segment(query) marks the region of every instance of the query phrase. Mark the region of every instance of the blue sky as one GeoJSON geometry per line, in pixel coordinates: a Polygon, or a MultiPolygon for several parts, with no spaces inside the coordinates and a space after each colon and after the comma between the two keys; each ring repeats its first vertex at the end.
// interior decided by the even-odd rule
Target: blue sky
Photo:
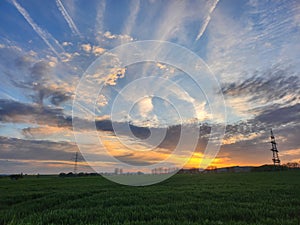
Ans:
{"type": "MultiPolygon", "coordinates": [[[[299,42],[300,30],[300,4],[298,0],[282,1],[233,0],[207,1],[163,1],[153,0],[145,1],[66,1],[9,0],[0,2],[0,104],[0,173],[21,172],[34,173],[41,172],[48,173],[72,170],[73,156],[77,149],[71,125],[72,103],[76,88],[84,72],[94,60],[119,45],[136,41],[151,40],[169,41],[187,48],[202,58],[218,81],[225,99],[228,125],[221,149],[215,161],[215,166],[234,165],[255,165],[271,163],[268,140],[270,127],[274,129],[275,134],[278,138],[280,152],[283,163],[290,161],[300,161],[300,145],[297,135],[300,130],[299,118],[300,98],[300,46],[299,42]]],[[[111,72],[111,82],[107,84],[99,97],[97,113],[99,132],[106,137],[105,142],[119,158],[129,162],[149,160],[138,154],[130,153],[118,146],[110,128],[104,127],[102,121],[109,120],[111,108],[114,100],[121,90],[135,80],[144,77],[154,76],[158,78],[142,88],[146,89],[157,85],[159,78],[165,78],[177,84],[184,89],[187,94],[184,98],[176,92],[169,97],[179,110],[185,109],[185,113],[181,115],[184,123],[206,123],[210,126],[219,122],[210,119],[209,103],[190,77],[182,71],[169,65],[158,63],[143,63],[117,69],[111,72]],[[197,106],[193,112],[192,104],[197,106]]],[[[178,116],[170,104],[156,98],[146,98],[135,104],[128,118],[143,135],[143,126],[160,128],[179,124],[178,116]]],[[[189,165],[194,166],[199,163],[208,137],[200,137],[195,158],[189,165]]],[[[126,98],[122,99],[122,104],[133,104],[131,99],[142,90],[136,87],[126,98]]],[[[162,151],[172,149],[177,142],[171,138],[159,146],[162,151]]],[[[149,158],[159,160],[163,155],[149,153],[149,158]]],[[[82,162],[81,170],[89,170],[88,166],[82,162]]],[[[161,91],[166,88],[160,84],[161,91]]],[[[87,89],[84,95],[90,95],[87,89]]],[[[146,143],[142,148],[152,143],[146,143]]],[[[118,118],[125,118],[123,114],[118,118]]]]}

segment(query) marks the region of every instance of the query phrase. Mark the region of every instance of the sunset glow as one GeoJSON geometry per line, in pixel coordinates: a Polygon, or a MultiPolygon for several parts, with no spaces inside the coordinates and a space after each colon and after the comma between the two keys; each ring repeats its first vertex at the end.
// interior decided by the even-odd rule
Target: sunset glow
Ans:
{"type": "MultiPolygon", "coordinates": [[[[84,172],[94,171],[93,167],[100,167],[103,172],[113,171],[119,165],[104,154],[108,154],[129,165],[123,171],[132,171],[131,165],[151,165],[174,157],[166,166],[175,167],[183,163],[185,168],[199,168],[202,159],[208,155],[207,161],[214,167],[263,165],[271,163],[270,128],[274,130],[282,163],[300,161],[300,41],[300,2],[296,0],[286,1],[258,1],[252,0],[214,1],[147,1],[41,1],[7,0],[0,3],[0,174],[15,173],[56,173],[73,171],[75,152],[81,152],[77,170],[84,172]],[[167,52],[161,43],[148,56],[153,58],[174,55],[177,63],[199,71],[197,83],[192,75],[174,65],[159,61],[146,61],[124,66],[111,51],[116,47],[146,40],[167,41],[188,50],[201,59],[202,64],[184,65],[186,58],[175,51],[167,52]],[[226,123],[226,129],[220,150],[216,157],[206,153],[208,143],[215,143],[217,138],[211,134],[212,127],[219,128],[226,123]],[[178,153],[172,157],[184,129],[187,133],[178,153]],[[157,137],[148,139],[155,132],[164,134],[161,140],[157,137]],[[90,83],[86,82],[86,88],[77,88],[86,81],[82,78],[90,79],[90,83]],[[74,120],[79,120],[81,127],[74,129],[74,120]],[[92,67],[98,64],[106,65],[105,69],[92,67]],[[96,102],[90,101],[90,96],[97,94],[96,102]],[[101,85],[102,89],[95,93],[93,88],[101,85]],[[92,133],[95,128],[94,137],[89,138],[84,135],[92,133]],[[86,155],[80,148],[81,143],[85,147],[86,155]],[[215,87],[205,76],[216,82],[215,87]],[[209,102],[209,96],[222,96],[210,98],[215,102],[209,102]],[[106,55],[110,60],[105,61],[102,57],[106,55]],[[114,126],[118,127],[119,133],[115,131],[114,126]],[[152,93],[162,93],[157,97],[152,93]],[[76,105],[75,96],[80,104],[76,105]]],[[[134,56],[131,52],[120,52],[125,61],[134,56]]]]}

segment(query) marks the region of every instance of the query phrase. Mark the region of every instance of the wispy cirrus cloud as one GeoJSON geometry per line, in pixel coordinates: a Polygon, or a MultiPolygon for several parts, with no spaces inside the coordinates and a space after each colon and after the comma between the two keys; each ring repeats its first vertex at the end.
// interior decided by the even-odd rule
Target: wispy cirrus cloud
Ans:
{"type": "Polygon", "coordinates": [[[30,16],[28,12],[15,0],[11,0],[11,2],[30,25],[33,29],[40,37],[50,49],[54,52],[56,56],[60,57],[60,55],[59,54],[65,50],[63,48],[56,39],[49,33],[38,26],[33,20],[30,16]]]}
{"type": "Polygon", "coordinates": [[[297,26],[294,22],[294,17],[299,11],[297,1],[291,1],[271,2],[267,3],[261,1],[256,4],[249,4],[245,6],[247,10],[241,11],[238,16],[240,20],[236,20],[232,15],[236,13],[233,9],[224,10],[223,4],[226,3],[221,1],[218,5],[214,12],[214,16],[211,20],[207,31],[209,36],[207,48],[211,50],[206,52],[207,62],[214,73],[223,81],[244,79],[247,73],[251,73],[256,70],[267,69],[277,64],[284,64],[297,67],[298,61],[295,55],[295,50],[300,48],[299,42],[297,40],[299,33],[297,26]]]}
{"type": "Polygon", "coordinates": [[[251,76],[240,81],[222,84],[222,91],[226,98],[228,103],[228,107],[233,108],[237,114],[242,114],[247,117],[265,113],[270,110],[279,110],[285,108],[290,108],[300,103],[300,82],[299,75],[291,70],[278,65],[263,71],[257,71],[251,76]],[[236,99],[240,101],[237,105],[236,99]]]}

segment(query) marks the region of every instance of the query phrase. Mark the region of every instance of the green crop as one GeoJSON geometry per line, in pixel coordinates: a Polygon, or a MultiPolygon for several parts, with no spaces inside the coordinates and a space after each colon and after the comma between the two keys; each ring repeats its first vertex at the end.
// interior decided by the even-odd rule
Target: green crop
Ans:
{"type": "Polygon", "coordinates": [[[54,176],[43,176],[39,177],[29,176],[16,181],[5,178],[0,178],[0,224],[80,224],[84,225],[91,224],[105,225],[122,224],[134,225],[153,224],[163,225],[167,224],[192,225],[219,225],[223,224],[234,225],[246,225],[250,224],[269,225],[300,225],[300,172],[295,171],[275,172],[230,173],[218,174],[179,174],[161,183],[144,187],[136,187],[124,186],[113,183],[101,177],[77,177],[61,178],[54,176]]]}

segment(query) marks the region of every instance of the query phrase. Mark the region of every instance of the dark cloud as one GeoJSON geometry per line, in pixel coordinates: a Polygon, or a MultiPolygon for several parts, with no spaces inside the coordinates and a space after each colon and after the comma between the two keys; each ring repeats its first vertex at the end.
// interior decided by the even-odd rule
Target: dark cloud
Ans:
{"type": "Polygon", "coordinates": [[[21,70],[24,70],[29,72],[28,68],[30,68],[32,64],[35,60],[32,55],[20,55],[22,56],[18,56],[15,60],[15,67],[21,70]]]}
{"type": "Polygon", "coordinates": [[[261,104],[269,103],[287,97],[285,105],[290,104],[300,99],[300,81],[299,74],[296,74],[291,71],[287,69],[282,69],[278,67],[274,67],[264,72],[257,72],[249,78],[243,81],[239,82],[235,82],[223,84],[222,90],[224,95],[228,97],[232,97],[243,96],[250,97],[250,101],[254,102],[258,102],[262,101],[261,104]]]}
{"type": "Polygon", "coordinates": [[[300,124],[300,103],[294,105],[278,108],[270,107],[266,107],[264,111],[262,112],[256,117],[255,118],[253,122],[261,122],[265,123],[269,125],[277,126],[281,126],[292,123],[293,124],[300,124]]]}
{"type": "Polygon", "coordinates": [[[116,158],[122,162],[126,163],[130,165],[139,166],[148,166],[154,163],[156,163],[160,161],[162,159],[156,158],[149,159],[149,157],[147,157],[147,160],[142,159],[136,156],[135,154],[131,153],[130,154],[126,154],[117,156],[114,158],[116,158]]]}
{"type": "MultiPolygon", "coordinates": [[[[17,60],[21,55],[21,49],[17,47],[13,46],[10,46],[6,47],[0,48],[0,59],[1,65],[5,66],[7,68],[11,67],[15,67],[16,65],[17,60]]],[[[25,63],[25,59],[23,62],[25,63]]],[[[20,65],[21,67],[21,62],[20,65]]]]}
{"type": "Polygon", "coordinates": [[[283,155],[284,162],[292,160],[296,157],[300,158],[300,155],[295,155],[285,156],[285,152],[290,150],[299,149],[300,143],[299,137],[300,127],[300,79],[298,75],[286,69],[282,69],[278,67],[275,67],[262,73],[257,73],[245,80],[240,82],[235,82],[223,85],[223,92],[227,98],[244,97],[254,106],[247,111],[254,116],[244,121],[240,121],[233,124],[227,125],[225,139],[233,138],[235,140],[222,146],[220,154],[229,155],[233,161],[242,163],[251,164],[251,162],[264,163],[271,163],[270,140],[270,129],[273,129],[278,140],[279,155],[283,155]]]}
{"type": "Polygon", "coordinates": [[[59,105],[64,102],[70,100],[73,94],[58,85],[52,85],[60,79],[55,75],[56,58],[52,57],[39,59],[38,58],[35,52],[31,51],[27,52],[23,52],[20,48],[12,46],[6,46],[0,49],[0,57],[1,65],[4,69],[2,74],[7,76],[6,80],[10,80],[11,84],[20,89],[25,89],[26,96],[30,98],[36,103],[43,105],[46,103],[48,104],[59,105]]]}
{"type": "Polygon", "coordinates": [[[25,140],[21,139],[4,137],[0,137],[0,159],[16,159],[39,160],[60,160],[73,161],[75,151],[78,151],[76,144],[72,143],[64,142],[56,142],[36,140],[25,140]]]}
{"type": "Polygon", "coordinates": [[[51,87],[49,85],[52,81],[53,68],[50,61],[46,60],[42,60],[29,64],[27,57],[20,57],[16,62],[16,66],[23,71],[30,71],[27,75],[25,80],[19,81],[21,80],[12,80],[13,84],[18,87],[32,90],[34,93],[34,95],[31,95],[32,99],[38,104],[43,105],[45,100],[49,99],[50,103],[57,106],[66,101],[70,100],[72,95],[71,93],[67,92],[62,89],[51,87]],[[23,68],[26,67],[28,68],[23,68]]]}
{"type": "MultiPolygon", "coordinates": [[[[247,139],[252,134],[250,133],[244,135],[245,139],[241,140],[237,140],[230,144],[223,145],[219,153],[219,157],[226,156],[230,156],[231,160],[238,165],[249,165],[254,163],[261,164],[272,164],[272,157],[270,139],[270,128],[263,129],[252,138],[247,139]]],[[[279,156],[283,163],[300,159],[300,152],[289,155],[285,154],[291,150],[296,150],[300,148],[299,132],[300,132],[300,124],[293,126],[280,127],[273,129],[276,139],[278,146],[279,156]]]]}
{"type": "Polygon", "coordinates": [[[114,131],[114,127],[120,133],[126,135],[127,127],[129,126],[130,129],[133,134],[138,138],[143,139],[145,139],[150,136],[150,132],[149,128],[136,126],[132,124],[125,122],[114,122],[114,123],[110,120],[99,120],[97,121],[96,122],[96,126],[98,130],[115,132],[114,131]]]}
{"type": "Polygon", "coordinates": [[[50,101],[53,105],[57,106],[64,102],[65,102],[71,99],[71,97],[70,93],[66,93],[57,91],[53,92],[52,92],[50,96],[50,101]]]}
{"type": "MultiPolygon", "coordinates": [[[[249,100],[253,107],[248,109],[248,113],[252,114],[253,118],[227,125],[226,132],[226,138],[242,135],[246,137],[254,134],[265,133],[268,135],[270,129],[285,130],[281,135],[290,136],[287,130],[296,128],[300,126],[300,106],[299,102],[300,98],[300,82],[299,73],[298,75],[287,69],[283,69],[278,66],[262,72],[257,72],[249,78],[243,81],[224,84],[222,90],[227,98],[244,97],[249,100]]],[[[249,141],[243,140],[236,140],[240,144],[235,143],[230,147],[237,149],[241,146],[243,148],[247,146],[253,148],[253,144],[260,140],[253,140],[249,141]]],[[[291,147],[285,146],[285,150],[291,147]]],[[[299,144],[299,140],[295,142],[299,144]]]]}
{"type": "Polygon", "coordinates": [[[33,64],[33,66],[29,69],[32,76],[32,78],[31,76],[33,82],[44,82],[48,80],[49,79],[49,75],[52,71],[52,67],[50,66],[48,61],[42,60],[39,61],[33,64]]]}
{"type": "Polygon", "coordinates": [[[37,91],[36,95],[32,96],[35,101],[41,105],[43,105],[45,100],[49,100],[50,103],[56,106],[58,106],[72,98],[72,94],[68,92],[66,92],[62,90],[54,89],[50,89],[41,85],[37,85],[33,88],[37,91]]]}
{"type": "Polygon", "coordinates": [[[235,140],[233,143],[224,145],[223,148],[228,152],[232,152],[232,154],[237,151],[242,151],[241,154],[246,154],[250,152],[265,150],[268,150],[270,147],[269,141],[270,129],[273,129],[277,135],[281,136],[282,140],[281,146],[281,150],[286,150],[295,149],[299,148],[300,144],[299,136],[300,128],[300,104],[294,104],[296,105],[279,108],[271,107],[267,108],[258,115],[252,119],[245,121],[240,121],[234,124],[227,125],[226,129],[225,140],[230,138],[234,138],[235,140]],[[255,138],[251,138],[252,135],[255,138]]]}
{"type": "MultiPolygon", "coordinates": [[[[109,120],[103,120],[101,121],[96,121],[96,126],[98,130],[103,131],[109,131],[114,133],[114,127],[118,132],[118,134],[124,135],[128,135],[126,127],[130,126],[129,127],[131,131],[134,136],[142,141],[144,140],[148,144],[152,144],[156,145],[156,143],[147,142],[147,138],[150,136],[151,132],[148,127],[141,127],[126,123],[127,122],[114,122],[114,124],[109,120]]],[[[166,135],[162,141],[158,146],[160,148],[166,149],[169,151],[173,151],[178,144],[182,129],[182,126],[200,126],[197,124],[184,124],[182,125],[175,125],[167,127],[166,135]]],[[[208,139],[211,131],[211,127],[207,124],[201,124],[199,129],[199,136],[198,143],[196,147],[196,151],[203,151],[203,150],[207,144],[208,139]]],[[[164,128],[155,127],[150,128],[155,132],[158,130],[162,130],[164,128]]],[[[187,147],[190,147],[188,142],[186,143],[187,147]]]]}
{"type": "Polygon", "coordinates": [[[24,123],[43,124],[51,126],[68,127],[72,127],[72,119],[70,116],[66,116],[63,112],[63,109],[59,108],[55,108],[37,105],[38,104],[28,104],[14,101],[10,100],[0,99],[0,121],[5,122],[24,123]]]}

